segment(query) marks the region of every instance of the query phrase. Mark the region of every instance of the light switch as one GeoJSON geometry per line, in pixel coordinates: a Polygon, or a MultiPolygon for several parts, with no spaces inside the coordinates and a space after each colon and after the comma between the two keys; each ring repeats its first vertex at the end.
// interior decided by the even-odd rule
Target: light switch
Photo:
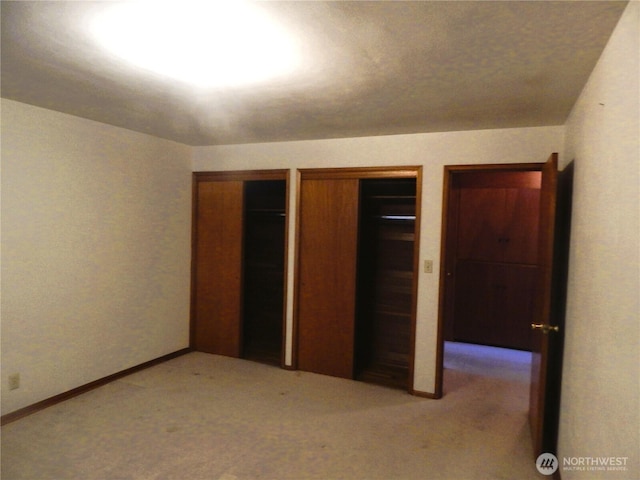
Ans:
{"type": "Polygon", "coordinates": [[[432,273],[433,271],[433,261],[431,260],[425,260],[424,263],[424,273],[432,273]]]}

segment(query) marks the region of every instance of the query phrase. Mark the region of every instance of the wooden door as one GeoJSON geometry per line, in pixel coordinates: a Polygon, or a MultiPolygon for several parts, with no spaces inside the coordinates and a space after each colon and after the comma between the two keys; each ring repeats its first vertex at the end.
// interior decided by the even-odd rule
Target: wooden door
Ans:
{"type": "MultiPolygon", "coordinates": [[[[562,364],[562,350],[563,334],[561,330],[563,317],[564,301],[561,293],[566,287],[565,275],[569,224],[566,210],[569,200],[562,206],[562,222],[555,221],[558,210],[558,187],[557,154],[553,154],[543,167],[540,208],[539,262],[540,274],[538,280],[534,321],[531,380],[529,417],[535,457],[542,453],[556,453],[556,449],[559,409],[560,381],[562,364]]],[[[570,201],[570,194],[565,191],[563,195],[568,195],[570,201]]]]}
{"type": "Polygon", "coordinates": [[[194,288],[192,328],[192,348],[199,351],[236,357],[241,355],[241,321],[243,202],[243,181],[200,181],[196,180],[195,186],[194,243],[194,288]]]}
{"type": "Polygon", "coordinates": [[[303,177],[300,183],[299,198],[298,292],[297,317],[297,366],[302,370],[346,378],[353,378],[356,282],[359,180],[355,178],[343,179],[307,179],[303,177]]]}

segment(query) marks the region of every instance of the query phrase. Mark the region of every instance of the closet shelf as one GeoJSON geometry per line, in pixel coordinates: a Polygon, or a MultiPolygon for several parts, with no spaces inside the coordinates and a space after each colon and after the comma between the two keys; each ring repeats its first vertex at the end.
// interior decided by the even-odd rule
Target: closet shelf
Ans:
{"type": "Polygon", "coordinates": [[[413,215],[391,214],[381,214],[383,215],[377,214],[379,215],[373,215],[373,218],[381,220],[392,221],[414,222],[417,216],[413,215]]]}
{"type": "Polygon", "coordinates": [[[406,319],[408,322],[411,318],[411,314],[407,313],[405,309],[400,309],[391,305],[385,305],[379,304],[374,307],[373,311],[378,314],[383,315],[391,316],[406,319]]]}
{"type": "Polygon", "coordinates": [[[415,233],[397,232],[381,232],[379,236],[381,240],[405,241],[412,242],[415,240],[415,233]]]}
{"type": "Polygon", "coordinates": [[[383,288],[380,289],[384,291],[379,293],[395,293],[412,294],[412,285],[401,285],[395,284],[391,282],[381,282],[378,285],[383,288]]]}
{"type": "Polygon", "coordinates": [[[401,199],[408,200],[415,200],[417,196],[413,195],[371,195],[367,197],[370,199],[379,199],[383,200],[394,199],[403,200],[401,199]]]}
{"type": "Polygon", "coordinates": [[[264,215],[270,215],[274,216],[285,217],[286,215],[285,211],[281,209],[261,209],[254,208],[250,209],[247,209],[247,213],[249,214],[264,215]]]}

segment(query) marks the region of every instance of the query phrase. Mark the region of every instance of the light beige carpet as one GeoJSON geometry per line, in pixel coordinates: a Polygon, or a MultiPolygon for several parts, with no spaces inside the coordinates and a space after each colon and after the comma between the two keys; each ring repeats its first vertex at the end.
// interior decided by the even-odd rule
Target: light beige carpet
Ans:
{"type": "Polygon", "coordinates": [[[527,422],[528,382],[484,376],[449,368],[445,370],[445,396],[440,401],[413,397],[403,391],[303,372],[288,371],[252,362],[200,353],[191,353],[120,380],[2,427],[2,480],[131,479],[240,480],[367,479],[518,479],[523,480],[540,478],[535,468],[527,422]]]}

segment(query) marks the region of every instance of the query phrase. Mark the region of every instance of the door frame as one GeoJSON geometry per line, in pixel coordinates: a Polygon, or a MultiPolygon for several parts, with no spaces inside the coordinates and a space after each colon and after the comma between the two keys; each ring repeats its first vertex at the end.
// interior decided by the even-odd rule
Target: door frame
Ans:
{"type": "MultiPolygon", "coordinates": [[[[196,256],[198,236],[197,225],[198,203],[198,187],[201,182],[250,181],[285,180],[285,216],[284,249],[285,253],[284,257],[283,302],[282,335],[280,366],[285,369],[286,343],[286,329],[288,273],[289,220],[290,216],[289,200],[290,196],[290,169],[278,169],[268,170],[259,170],[208,171],[192,172],[192,215],[191,238],[191,261],[190,310],[189,349],[195,350],[196,330],[196,280],[197,260],[196,256]]],[[[241,310],[240,327],[240,345],[242,345],[242,312],[241,310]]]]}
{"type": "Polygon", "coordinates": [[[412,290],[411,325],[409,363],[408,392],[412,394],[416,393],[413,387],[415,362],[416,327],[420,252],[420,229],[422,194],[422,165],[417,166],[348,167],[326,168],[306,168],[297,170],[296,189],[296,212],[294,258],[295,258],[294,271],[293,322],[292,337],[293,341],[292,350],[292,369],[298,369],[298,351],[299,343],[298,339],[299,305],[298,299],[300,289],[298,284],[300,259],[300,214],[301,210],[300,193],[303,179],[357,179],[416,178],[416,208],[413,275],[412,290]]]}
{"type": "Polygon", "coordinates": [[[443,388],[445,320],[449,306],[447,300],[450,291],[453,287],[448,280],[451,276],[452,267],[450,260],[452,254],[449,250],[449,237],[455,234],[455,225],[450,225],[449,214],[451,207],[451,196],[454,189],[454,180],[457,175],[468,173],[521,172],[542,171],[543,163],[515,163],[513,164],[489,164],[467,165],[445,165],[443,179],[443,199],[441,233],[440,270],[439,285],[439,297],[437,329],[436,369],[434,398],[441,398],[443,394],[443,388]]]}

